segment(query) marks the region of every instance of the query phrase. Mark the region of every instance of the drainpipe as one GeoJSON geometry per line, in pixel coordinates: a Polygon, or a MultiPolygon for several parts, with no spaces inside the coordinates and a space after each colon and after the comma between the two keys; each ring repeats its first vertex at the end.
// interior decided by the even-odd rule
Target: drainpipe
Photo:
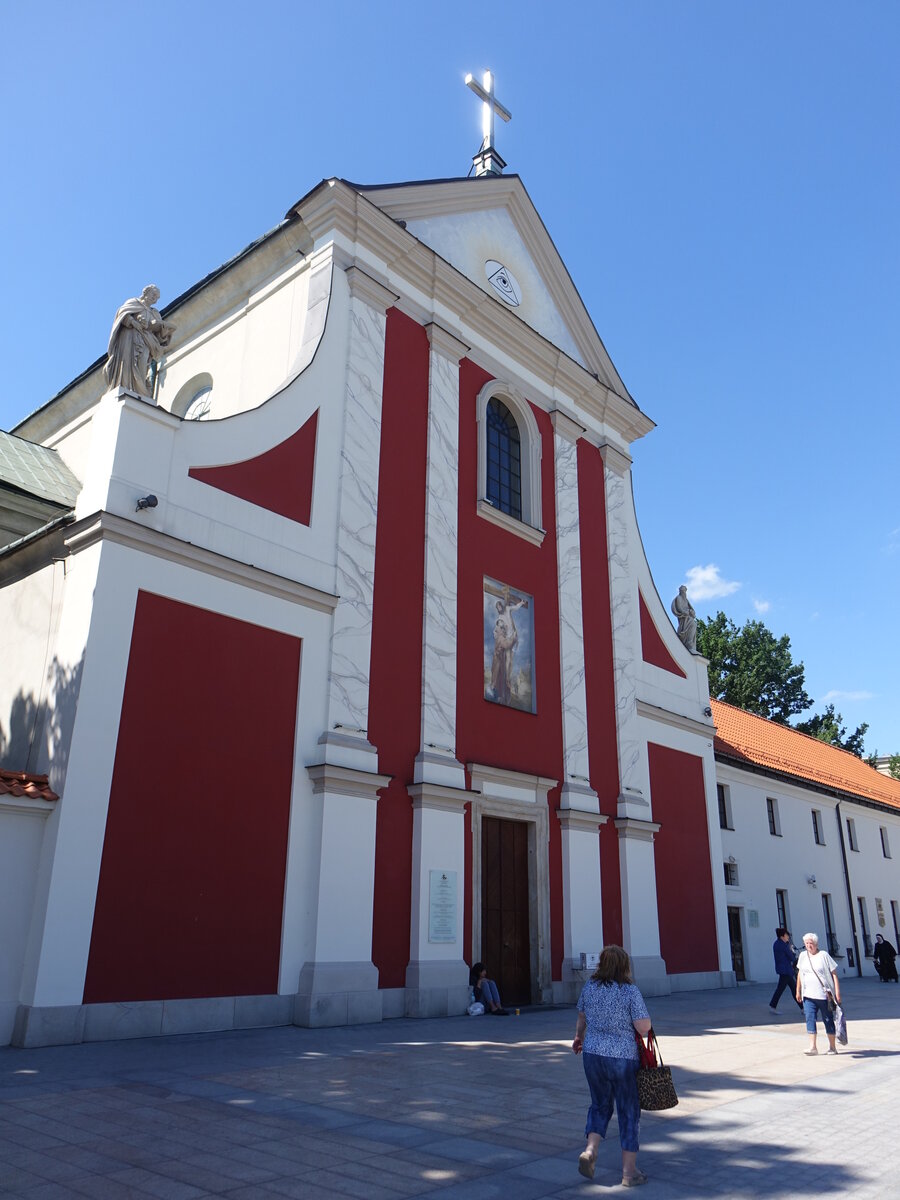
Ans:
{"type": "Polygon", "coordinates": [[[856,960],[856,968],[858,977],[862,977],[861,957],[860,957],[854,908],[849,873],[847,856],[844,842],[840,804],[838,800],[835,809],[837,820],[846,891],[856,960]]]}

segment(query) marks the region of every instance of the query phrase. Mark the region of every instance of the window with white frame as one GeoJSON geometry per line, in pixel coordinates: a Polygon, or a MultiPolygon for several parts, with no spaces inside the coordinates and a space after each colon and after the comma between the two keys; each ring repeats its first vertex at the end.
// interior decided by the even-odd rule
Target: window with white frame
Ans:
{"type": "Polygon", "coordinates": [[[187,420],[205,420],[210,418],[212,411],[213,378],[207,371],[193,377],[180,387],[171,406],[172,414],[187,420]]]}
{"type": "Polygon", "coordinates": [[[849,846],[852,851],[859,852],[859,846],[856,833],[855,820],[848,817],[846,822],[849,846]]]}
{"type": "Polygon", "coordinates": [[[821,846],[825,844],[822,820],[822,815],[820,811],[812,809],[812,821],[815,843],[821,846]]]}
{"type": "Polygon", "coordinates": [[[880,829],[881,844],[884,858],[890,858],[892,857],[890,849],[888,831],[886,827],[882,826],[880,829]]]}
{"type": "Polygon", "coordinates": [[[721,784],[717,784],[717,793],[718,811],[720,828],[732,830],[734,829],[731,806],[730,791],[727,786],[721,784]]]}
{"type": "Polygon", "coordinates": [[[770,835],[775,836],[781,836],[781,832],[777,800],[771,797],[767,797],[766,802],[768,826],[770,835]]]}
{"type": "Polygon", "coordinates": [[[777,927],[787,929],[790,927],[788,915],[787,889],[776,889],[777,927]]]}
{"type": "Polygon", "coordinates": [[[725,884],[728,886],[738,886],[738,870],[736,862],[728,861],[724,861],[724,872],[725,884]]]}
{"type": "Polygon", "coordinates": [[[480,515],[533,543],[540,544],[545,534],[541,526],[541,440],[538,424],[530,405],[513,387],[494,379],[479,392],[476,405],[478,452],[477,504],[480,515]]]}

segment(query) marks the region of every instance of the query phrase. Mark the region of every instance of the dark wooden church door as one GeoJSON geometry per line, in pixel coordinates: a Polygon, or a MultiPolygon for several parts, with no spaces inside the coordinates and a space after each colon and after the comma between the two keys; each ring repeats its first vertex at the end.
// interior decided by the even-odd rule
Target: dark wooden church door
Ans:
{"type": "Polygon", "coordinates": [[[481,956],[490,976],[497,981],[502,1003],[506,1005],[529,1004],[532,998],[530,930],[529,924],[528,823],[484,816],[482,820],[482,918],[481,956]]]}

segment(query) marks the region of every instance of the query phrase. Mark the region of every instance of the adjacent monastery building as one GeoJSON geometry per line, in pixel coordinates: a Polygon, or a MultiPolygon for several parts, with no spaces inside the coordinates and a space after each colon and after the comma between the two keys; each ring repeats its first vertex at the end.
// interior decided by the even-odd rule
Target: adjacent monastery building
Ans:
{"type": "Polygon", "coordinates": [[[155,288],[119,308],[108,354],[0,441],[0,889],[0,1042],[31,1045],[271,1024],[327,1025],[465,1012],[470,964],[485,960],[511,1004],[572,1001],[603,942],[622,942],[647,995],[772,977],[771,941],[782,914],[823,933],[826,893],[845,970],[857,970],[867,934],[897,928],[900,785],[859,764],[882,788],[823,776],[825,758],[791,768],[770,724],[709,702],[706,663],[677,636],[644,556],[633,507],[630,467],[653,423],[630,397],[519,177],[497,174],[490,164],[476,177],[368,188],[329,178],[292,207],[281,224],[159,313],[155,288]],[[763,726],[757,753],[747,722],[763,726]]]}

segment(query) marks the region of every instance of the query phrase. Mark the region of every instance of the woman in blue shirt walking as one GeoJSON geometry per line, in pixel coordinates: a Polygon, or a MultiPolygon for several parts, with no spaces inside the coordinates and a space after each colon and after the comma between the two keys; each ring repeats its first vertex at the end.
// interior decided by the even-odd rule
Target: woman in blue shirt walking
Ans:
{"type": "Polygon", "coordinates": [[[603,948],[596,971],[584,987],[578,1002],[578,1018],[572,1047],[574,1054],[582,1053],[584,1068],[591,1096],[585,1131],[588,1143],[579,1158],[578,1170],[584,1177],[593,1178],[598,1147],[605,1136],[615,1104],[622,1150],[622,1185],[637,1186],[646,1182],[648,1177],[637,1169],[636,1157],[639,1146],[640,1107],[636,1079],[639,1062],[635,1031],[645,1036],[651,1029],[649,1014],[639,989],[632,983],[629,956],[621,946],[611,945],[603,948]]]}

